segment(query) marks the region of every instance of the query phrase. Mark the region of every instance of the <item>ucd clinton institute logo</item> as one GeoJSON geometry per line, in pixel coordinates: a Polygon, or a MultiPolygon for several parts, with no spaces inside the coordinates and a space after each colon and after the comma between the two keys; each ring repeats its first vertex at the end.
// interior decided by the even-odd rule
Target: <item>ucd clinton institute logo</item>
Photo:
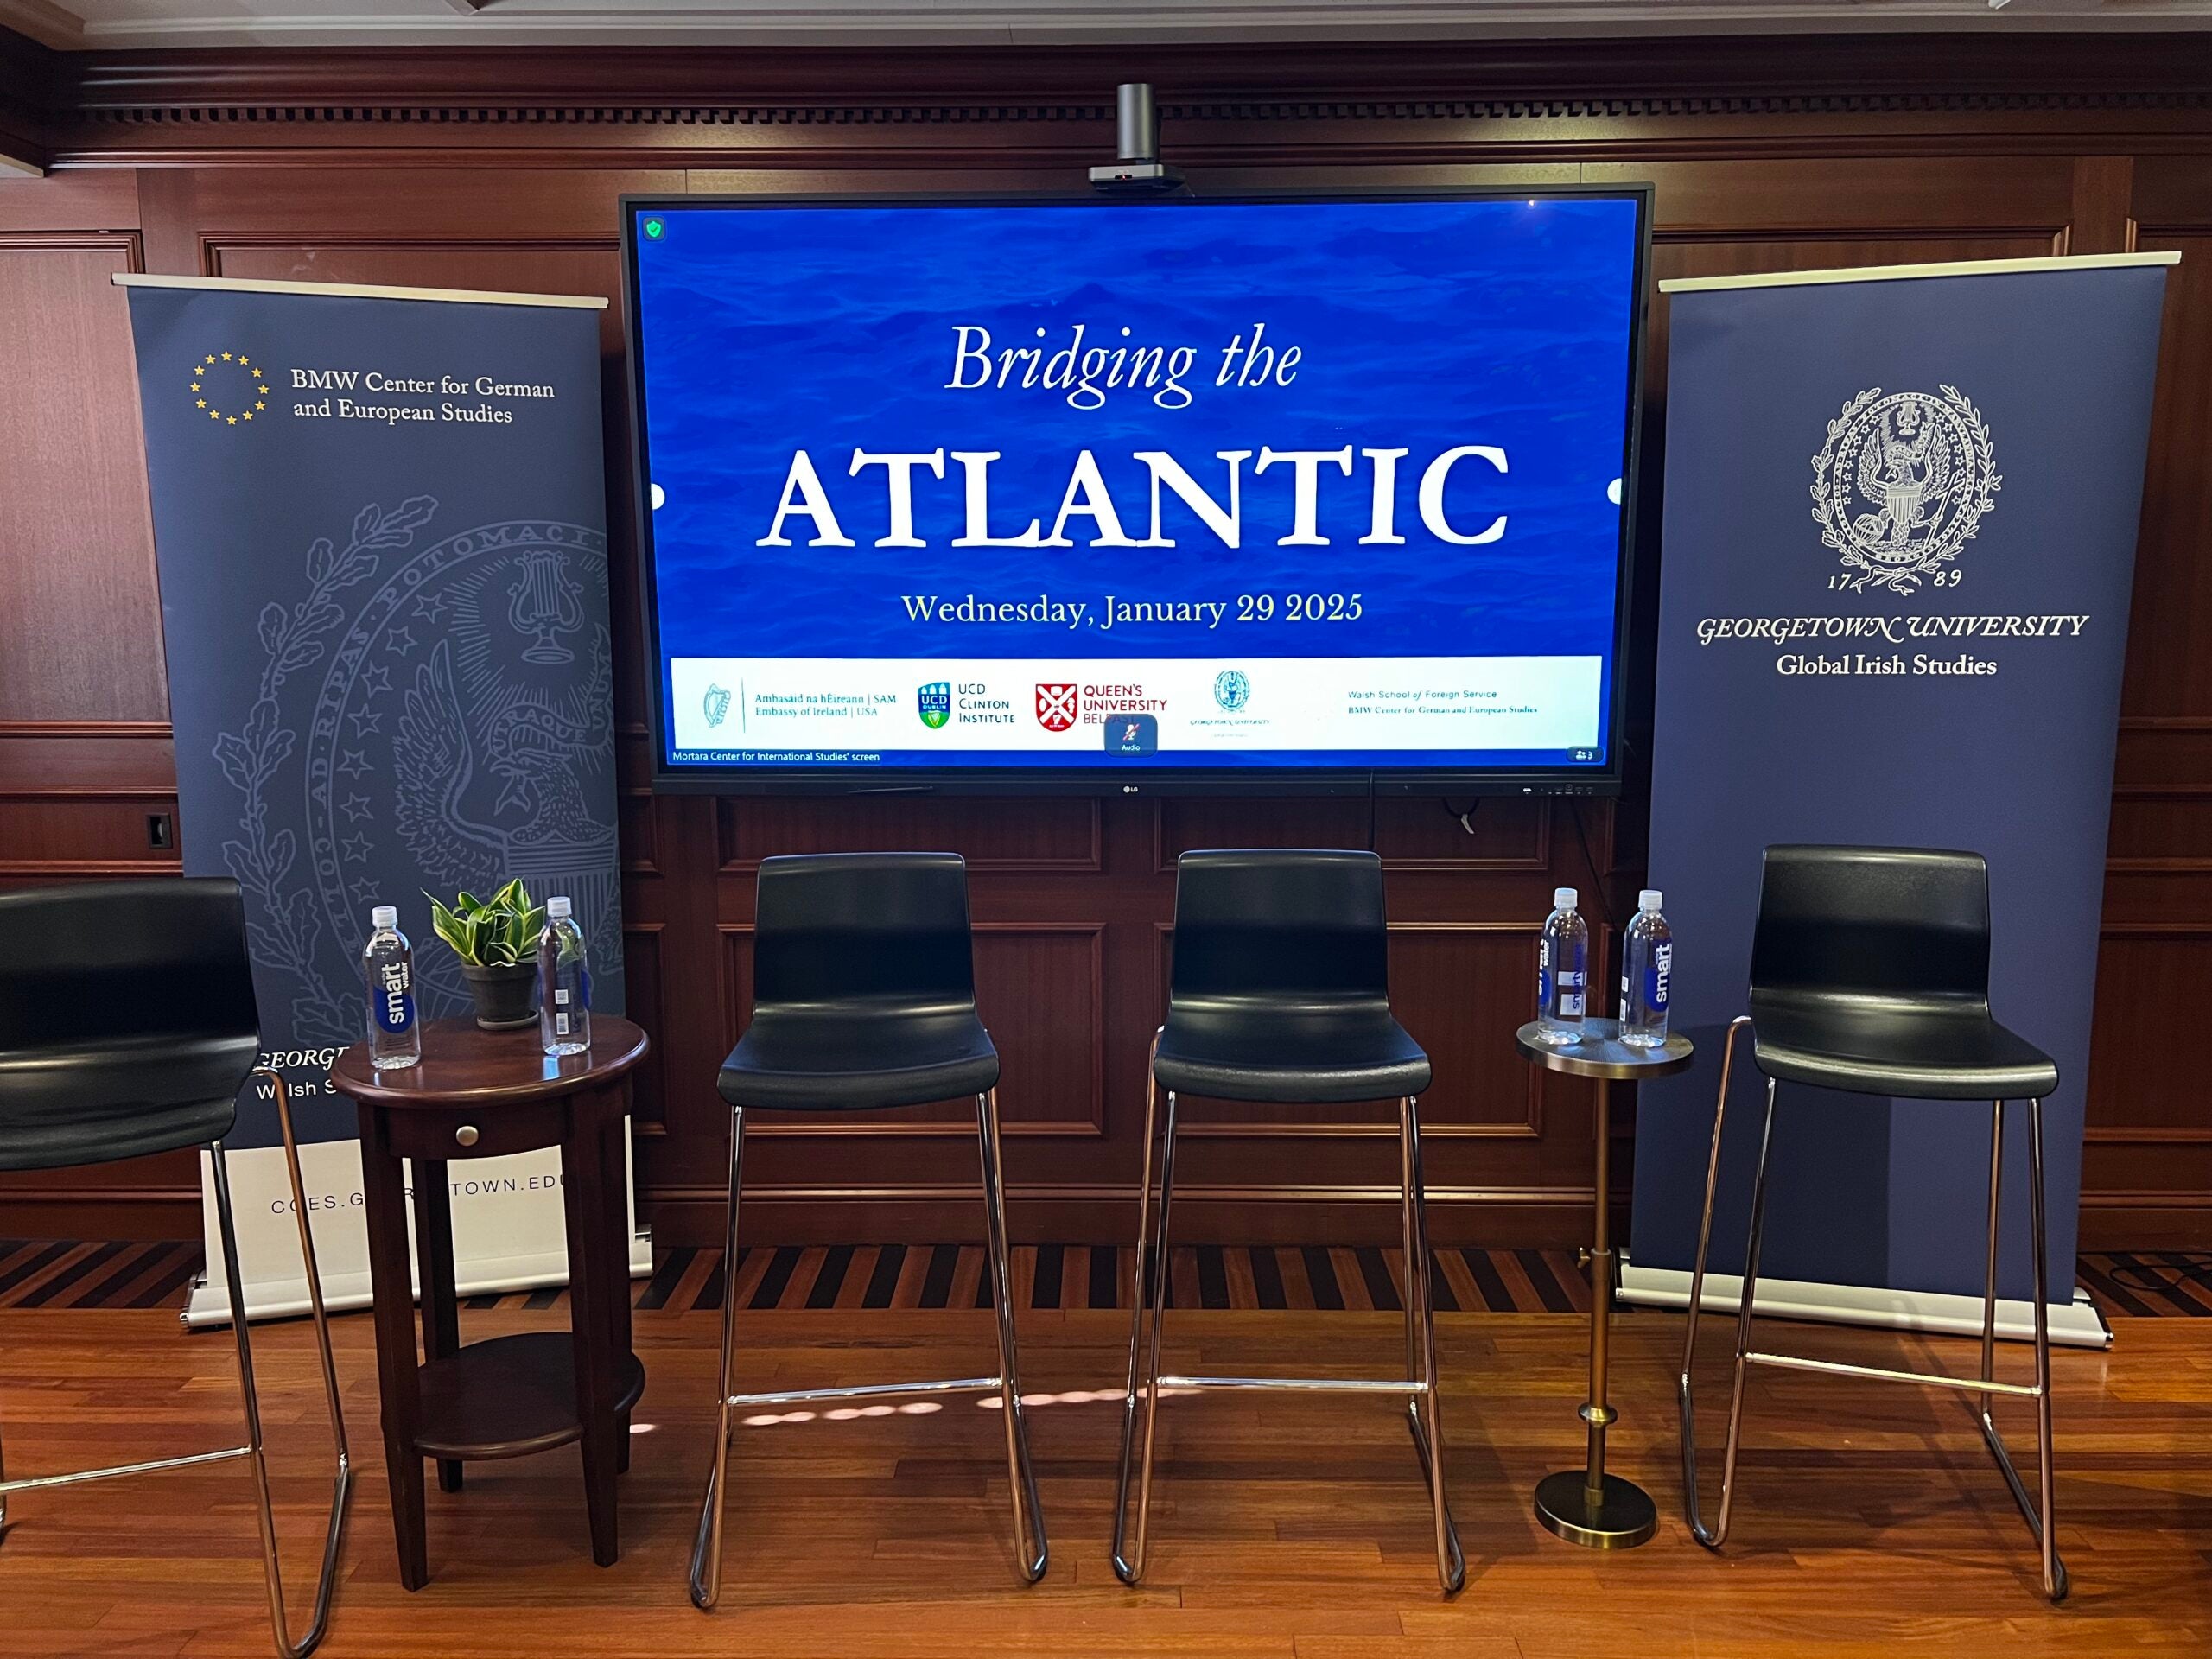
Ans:
{"type": "Polygon", "coordinates": [[[1039,721],[1047,731],[1062,732],[1070,729],[1076,724],[1078,715],[1077,686],[1071,683],[1038,683],[1035,689],[1035,713],[1039,721]]]}
{"type": "Polygon", "coordinates": [[[1860,592],[1872,586],[1909,595],[1925,580],[1938,587],[1954,585],[1961,573],[1943,569],[1976,534],[2002,480],[1993,469],[1991,436],[1974,406],[1954,386],[1942,385],[1940,397],[1916,391],[1885,395],[1876,386],[1851,399],[1828,425],[1827,443],[1813,461],[1813,516],[1822,527],[1822,543],[1838,551],[1847,569],[1859,573],[1834,584],[1860,592]]]}
{"type": "Polygon", "coordinates": [[[190,390],[196,412],[230,428],[252,423],[259,416],[266,416],[270,389],[264,370],[252,366],[245,354],[226,352],[207,354],[191,371],[190,390]]]}
{"type": "Polygon", "coordinates": [[[925,727],[933,730],[944,728],[950,720],[951,709],[951,693],[950,682],[936,682],[919,686],[917,692],[919,717],[925,727]]]}

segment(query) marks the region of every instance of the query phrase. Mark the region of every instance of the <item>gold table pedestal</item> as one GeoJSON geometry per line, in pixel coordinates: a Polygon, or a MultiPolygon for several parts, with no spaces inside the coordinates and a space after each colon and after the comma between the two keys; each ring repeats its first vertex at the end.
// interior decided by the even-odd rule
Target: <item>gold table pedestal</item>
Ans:
{"type": "Polygon", "coordinates": [[[1688,1039],[1670,1033],[1663,1046],[1646,1048],[1621,1042],[1615,1020],[1587,1018],[1580,1041],[1558,1047],[1541,1040],[1536,1022],[1523,1025],[1516,1034],[1516,1046],[1523,1057],[1551,1071],[1591,1078],[1596,1082],[1593,1244],[1590,1249],[1592,1322],[1587,1401],[1580,1410],[1588,1434],[1585,1467],[1556,1472],[1540,1481],[1535,1494],[1535,1515],[1547,1529],[1567,1541],[1600,1550],[1633,1548],[1650,1539],[1656,1529],[1656,1504],[1640,1486],[1605,1470],[1605,1433],[1618,1414],[1607,1402],[1608,1348],[1617,1260],[1610,1239],[1610,1089],[1614,1081],[1647,1079],[1681,1071],[1690,1065],[1694,1051],[1688,1039]]]}

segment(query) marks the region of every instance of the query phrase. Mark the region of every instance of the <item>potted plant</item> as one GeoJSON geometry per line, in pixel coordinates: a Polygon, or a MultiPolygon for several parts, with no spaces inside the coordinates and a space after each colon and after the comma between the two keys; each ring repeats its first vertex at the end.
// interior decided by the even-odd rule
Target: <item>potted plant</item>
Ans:
{"type": "Polygon", "coordinates": [[[545,922],[543,908],[534,905],[521,880],[515,878],[485,900],[462,891],[450,908],[430,895],[434,929],[459,958],[474,1003],[476,1024],[484,1030],[518,1029],[537,1021],[531,997],[537,974],[536,947],[545,922]]]}

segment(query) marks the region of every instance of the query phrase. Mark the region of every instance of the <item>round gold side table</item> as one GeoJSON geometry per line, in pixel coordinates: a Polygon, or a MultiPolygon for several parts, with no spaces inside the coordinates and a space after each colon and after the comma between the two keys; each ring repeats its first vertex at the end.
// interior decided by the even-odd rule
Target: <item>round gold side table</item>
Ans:
{"type": "Polygon", "coordinates": [[[1694,1048],[1687,1038],[1670,1033],[1662,1046],[1643,1047],[1621,1042],[1618,1021],[1589,1017],[1579,1042],[1556,1046],[1540,1039],[1537,1022],[1522,1025],[1515,1035],[1522,1056],[1548,1071],[1595,1080],[1595,1217],[1592,1250],[1592,1325],[1589,1357],[1589,1397],[1580,1414],[1588,1427],[1586,1467],[1556,1472],[1540,1481],[1535,1494],[1535,1511],[1545,1528],[1570,1542],[1600,1550],[1632,1548],[1650,1539],[1656,1528],[1656,1505],[1639,1485],[1605,1470],[1606,1429],[1618,1416],[1607,1400],[1608,1343],[1614,1280],[1614,1255],[1609,1238],[1610,1087],[1617,1081],[1640,1081],[1680,1072],[1691,1064],[1694,1048]]]}

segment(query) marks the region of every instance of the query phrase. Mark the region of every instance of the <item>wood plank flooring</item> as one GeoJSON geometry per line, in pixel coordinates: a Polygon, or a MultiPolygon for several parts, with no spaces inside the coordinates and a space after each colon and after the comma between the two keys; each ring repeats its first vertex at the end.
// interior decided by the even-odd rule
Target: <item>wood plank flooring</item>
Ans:
{"type": "MultiPolygon", "coordinates": [[[[1719,1557],[1696,1548],[1681,1523],[1672,1391],[1680,1320],[1648,1311],[1623,1318],[1616,1343],[1614,1464],[1660,1499],[1662,1534],[1640,1551],[1595,1555],[1551,1539],[1529,1513],[1535,1480],[1580,1459],[1585,1323],[1572,1315],[1457,1313],[1441,1319],[1451,1491],[1471,1565],[1464,1595],[1440,1596],[1412,1448],[1392,1406],[1363,1399],[1208,1395],[1165,1401],[1151,1571],[1138,1591],[1115,1581],[1108,1557],[1127,1316],[1085,1308],[1023,1311],[1024,1380],[1054,1554],[1047,1580],[1025,1590],[1013,1576],[1002,1433],[995,1412],[963,1399],[934,1412],[758,1423],[737,1436],[723,1610],[702,1617],[684,1600],[683,1575],[709,1444],[717,1314],[658,1306],[637,1316],[648,1376],[616,1567],[590,1566],[575,1452],[470,1467],[463,1491],[430,1496],[431,1585],[411,1597],[397,1584],[366,1316],[336,1321],[359,1483],[328,1655],[516,1659],[741,1654],[762,1659],[1670,1659],[2179,1656],[2212,1653],[2212,1327],[2184,1319],[2120,1319],[2113,1351],[2056,1355],[2061,1538],[2077,1588],[2056,1610],[2037,1593],[2030,1539],[1956,1395],[1755,1370],[1735,1540],[1719,1557]]],[[[18,1496],[0,1552],[0,1651],[16,1656],[259,1655],[268,1651],[248,1480],[234,1465],[18,1496]]],[[[167,1454],[236,1438],[227,1337],[183,1333],[172,1311],[46,1309],[0,1313],[0,1414],[11,1474],[167,1454]]],[[[746,1308],[741,1385],[759,1389],[970,1373],[991,1366],[988,1319],[970,1309],[746,1308]]],[[[1170,1370],[1386,1374],[1402,1357],[1400,1321],[1386,1313],[1180,1312],[1167,1327],[1170,1370]]],[[[256,1337],[295,1602],[308,1595],[327,1459],[309,1332],[296,1322],[256,1337]]],[[[1770,1345],[1886,1363],[1972,1367],[1971,1343],[1777,1325],[1770,1345]]],[[[1709,1319],[1703,1344],[1707,1464],[1717,1465],[1727,1327],[1709,1319]]],[[[463,1313],[465,1338],[558,1325],[559,1311],[504,1306],[463,1313]]],[[[2024,1465],[2032,1457],[2026,1411],[2002,1405],[2024,1465]]]]}

